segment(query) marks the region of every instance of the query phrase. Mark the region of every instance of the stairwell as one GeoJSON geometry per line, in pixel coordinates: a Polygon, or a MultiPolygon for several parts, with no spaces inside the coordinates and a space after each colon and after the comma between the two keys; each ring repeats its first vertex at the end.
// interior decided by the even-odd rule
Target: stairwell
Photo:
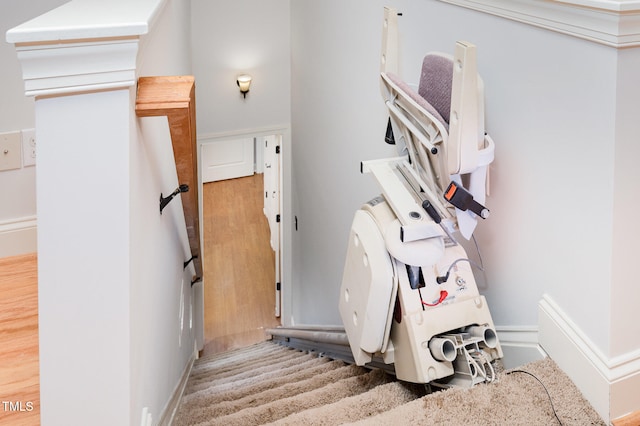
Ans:
{"type": "Polygon", "coordinates": [[[472,388],[428,392],[426,386],[397,381],[393,375],[378,368],[370,369],[356,366],[312,350],[300,350],[272,340],[251,346],[201,358],[195,362],[173,422],[175,426],[200,425],[326,425],[349,424],[384,425],[394,424],[485,425],[601,425],[605,424],[572,383],[549,358],[529,364],[516,371],[499,373],[497,381],[472,388]]]}

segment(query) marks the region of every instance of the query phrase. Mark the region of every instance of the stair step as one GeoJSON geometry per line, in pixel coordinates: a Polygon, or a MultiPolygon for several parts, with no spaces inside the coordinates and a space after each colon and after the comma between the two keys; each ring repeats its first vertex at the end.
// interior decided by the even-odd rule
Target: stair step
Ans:
{"type": "Polygon", "coordinates": [[[498,380],[488,384],[481,384],[469,389],[450,389],[428,393],[424,385],[397,381],[393,375],[377,368],[370,369],[356,366],[342,360],[330,358],[311,349],[297,349],[269,341],[200,359],[195,364],[173,423],[175,426],[198,425],[249,425],[268,424],[279,425],[348,424],[377,425],[402,424],[507,424],[538,425],[557,424],[554,408],[563,424],[606,425],[567,377],[550,358],[534,362],[519,368],[531,374],[498,372],[498,380]],[[550,393],[548,397],[542,385],[529,375],[539,379],[550,393]]]}

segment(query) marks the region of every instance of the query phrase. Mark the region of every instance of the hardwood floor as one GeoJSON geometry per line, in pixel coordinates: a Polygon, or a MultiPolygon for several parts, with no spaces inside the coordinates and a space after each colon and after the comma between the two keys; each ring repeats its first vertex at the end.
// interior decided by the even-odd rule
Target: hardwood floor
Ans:
{"type": "Polygon", "coordinates": [[[267,339],[263,329],[280,325],[279,319],[275,317],[275,258],[269,242],[269,227],[263,212],[263,175],[257,174],[252,176],[204,184],[203,190],[204,208],[204,251],[205,347],[203,355],[219,352],[256,343],[267,339]]]}
{"type": "Polygon", "coordinates": [[[0,425],[38,425],[40,413],[39,396],[38,312],[37,264],[36,253],[23,256],[0,258],[0,425]]]}
{"type": "Polygon", "coordinates": [[[640,411],[636,411],[632,413],[612,421],[612,426],[636,426],[640,425],[640,411]]]}

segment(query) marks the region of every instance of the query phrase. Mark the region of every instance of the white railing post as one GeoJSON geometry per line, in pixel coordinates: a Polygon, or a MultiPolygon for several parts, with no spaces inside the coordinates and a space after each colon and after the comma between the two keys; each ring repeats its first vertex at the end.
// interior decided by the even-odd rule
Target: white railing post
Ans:
{"type": "Polygon", "coordinates": [[[74,0],[7,32],[6,41],[14,44],[22,67],[26,95],[35,97],[36,130],[38,141],[37,190],[41,425],[66,424],[121,425],[139,423],[139,412],[150,412],[157,421],[185,365],[193,350],[193,331],[189,330],[189,317],[192,306],[189,271],[183,271],[184,255],[180,232],[175,231],[173,211],[159,215],[156,187],[167,186],[154,180],[152,157],[148,158],[134,112],[140,47],[167,1],[153,0],[96,2],[85,0],[74,0]],[[150,369],[163,370],[163,382],[151,378],[150,369]],[[157,353],[160,346],[167,354],[157,353]]]}

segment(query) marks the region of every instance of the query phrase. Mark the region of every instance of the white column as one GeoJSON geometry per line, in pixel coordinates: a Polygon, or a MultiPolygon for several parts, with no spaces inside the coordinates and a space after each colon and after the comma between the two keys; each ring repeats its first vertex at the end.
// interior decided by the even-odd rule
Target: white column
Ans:
{"type": "Polygon", "coordinates": [[[36,103],[36,121],[39,138],[37,175],[39,304],[41,424],[127,424],[129,420],[129,288],[130,284],[129,269],[129,89],[38,99],[36,103]]]}
{"type": "Polygon", "coordinates": [[[37,190],[41,424],[46,425],[124,425],[130,423],[132,387],[130,319],[131,258],[130,206],[131,190],[130,146],[137,138],[134,111],[137,55],[140,36],[145,34],[164,0],[98,2],[91,0],[76,0],[7,32],[7,41],[14,43],[22,65],[26,95],[36,97],[36,130],[38,142],[37,190]]]}

